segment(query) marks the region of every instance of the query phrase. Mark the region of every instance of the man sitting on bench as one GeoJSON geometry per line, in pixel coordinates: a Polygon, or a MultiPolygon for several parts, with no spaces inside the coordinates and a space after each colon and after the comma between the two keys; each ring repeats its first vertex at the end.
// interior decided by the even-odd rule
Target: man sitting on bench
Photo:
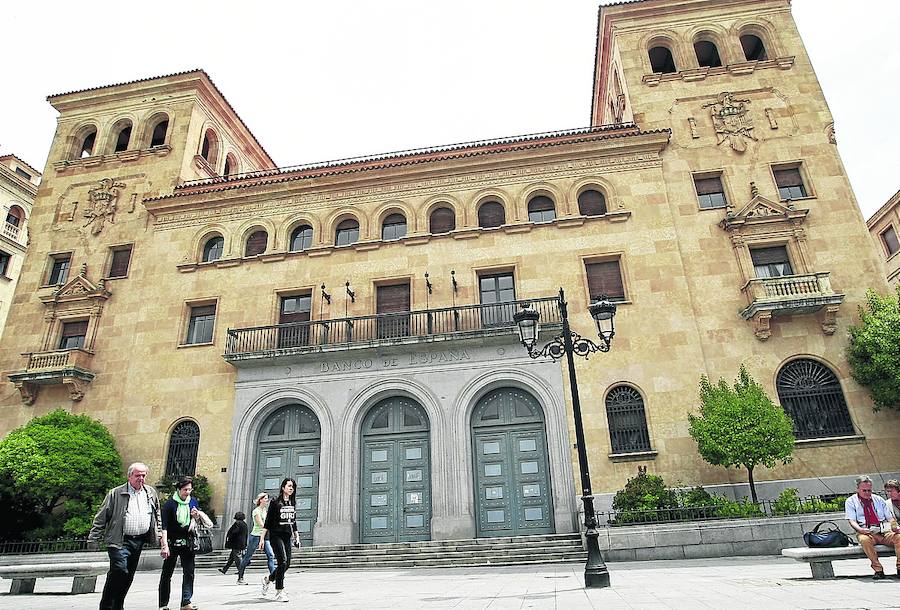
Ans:
{"type": "Polygon", "coordinates": [[[897,556],[897,577],[900,578],[900,534],[893,532],[891,528],[892,512],[885,500],[872,492],[873,485],[871,479],[865,475],[861,475],[855,478],[857,486],[857,493],[846,499],[845,506],[845,515],[851,527],[857,534],[858,542],[869,559],[874,573],[873,580],[880,580],[885,578],[884,570],[879,560],[875,544],[881,544],[894,547],[894,551],[897,556]]]}

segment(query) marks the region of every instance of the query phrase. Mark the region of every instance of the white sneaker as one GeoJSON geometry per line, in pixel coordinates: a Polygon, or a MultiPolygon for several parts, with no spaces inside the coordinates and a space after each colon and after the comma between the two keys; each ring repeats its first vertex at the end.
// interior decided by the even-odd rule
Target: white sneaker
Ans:
{"type": "Polygon", "coordinates": [[[262,583],[262,596],[265,597],[268,595],[270,587],[270,582],[268,576],[266,575],[267,576],[263,576],[262,583]]]}
{"type": "Polygon", "coordinates": [[[275,599],[276,602],[289,602],[290,600],[288,596],[288,595],[284,589],[277,591],[277,593],[275,599]]]}

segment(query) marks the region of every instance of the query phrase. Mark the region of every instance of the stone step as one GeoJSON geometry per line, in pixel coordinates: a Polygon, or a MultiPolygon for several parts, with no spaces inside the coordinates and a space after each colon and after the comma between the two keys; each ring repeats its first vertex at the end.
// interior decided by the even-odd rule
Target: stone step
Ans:
{"type": "MultiPolygon", "coordinates": [[[[432,559],[388,560],[380,561],[373,565],[351,561],[342,562],[330,561],[300,562],[296,563],[292,562],[292,569],[305,569],[357,568],[373,569],[384,568],[445,567],[463,567],[546,564],[555,563],[583,563],[586,559],[586,553],[582,552],[578,554],[528,554],[491,558],[454,558],[432,559]]],[[[265,561],[258,565],[252,564],[247,568],[247,573],[260,574],[264,572],[265,561]]],[[[197,570],[214,571],[211,566],[198,566],[197,570]]]]}

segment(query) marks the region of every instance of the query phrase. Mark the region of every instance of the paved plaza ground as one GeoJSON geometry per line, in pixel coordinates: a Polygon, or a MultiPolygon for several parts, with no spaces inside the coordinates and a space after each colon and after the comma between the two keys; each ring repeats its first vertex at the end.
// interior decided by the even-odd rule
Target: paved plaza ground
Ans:
{"type": "MultiPolygon", "coordinates": [[[[193,602],[203,610],[233,610],[270,608],[389,608],[393,610],[412,608],[496,609],[541,608],[571,609],[592,608],[689,608],[766,608],[900,608],[900,580],[894,578],[893,558],[884,562],[890,578],[874,583],[866,559],[834,562],[836,580],[812,581],[808,565],[778,557],[748,557],[724,559],[630,562],[609,564],[613,588],[586,590],[582,587],[583,564],[568,564],[513,567],[441,569],[344,569],[289,571],[286,583],[292,599],[287,605],[259,598],[259,571],[247,572],[252,585],[238,587],[233,576],[211,571],[198,572],[193,602]]],[[[72,579],[38,580],[34,595],[6,596],[9,581],[3,581],[0,609],[97,609],[100,594],[65,595],[72,579]]],[[[154,610],[157,606],[158,571],[138,573],[126,604],[127,610],[154,610]]],[[[177,571],[172,588],[178,592],[181,580],[177,571]]],[[[98,592],[101,588],[103,577],[98,579],[98,592]]]]}

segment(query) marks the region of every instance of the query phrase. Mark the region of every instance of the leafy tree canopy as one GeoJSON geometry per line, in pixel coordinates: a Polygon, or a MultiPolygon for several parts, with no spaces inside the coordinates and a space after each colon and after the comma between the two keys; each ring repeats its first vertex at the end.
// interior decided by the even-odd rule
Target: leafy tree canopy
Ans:
{"type": "Polygon", "coordinates": [[[15,491],[21,502],[44,515],[44,522],[53,521],[58,525],[46,528],[45,535],[60,534],[59,528],[70,534],[84,534],[89,528],[93,512],[102,500],[106,492],[123,480],[122,461],[116,449],[114,440],[104,425],[83,415],[73,415],[59,409],[44,416],[33,419],[23,427],[13,430],[0,443],[0,480],[6,481],[15,491]]]}
{"type": "Polygon", "coordinates": [[[850,341],[847,353],[853,376],[857,382],[869,390],[877,410],[884,408],[900,409],[900,285],[896,294],[889,296],[881,296],[871,290],[867,293],[866,306],[860,306],[860,324],[850,327],[850,341]]]}
{"type": "Polygon", "coordinates": [[[714,386],[705,375],[700,378],[700,415],[689,414],[690,434],[697,443],[699,453],[710,464],[728,467],[742,467],[747,469],[753,502],[757,502],[757,497],[752,471],[758,466],[772,467],[779,461],[786,463],[790,462],[795,440],[792,422],[780,407],[774,404],[761,387],[742,366],[738,378],[732,388],[722,379],[714,386]]]}

